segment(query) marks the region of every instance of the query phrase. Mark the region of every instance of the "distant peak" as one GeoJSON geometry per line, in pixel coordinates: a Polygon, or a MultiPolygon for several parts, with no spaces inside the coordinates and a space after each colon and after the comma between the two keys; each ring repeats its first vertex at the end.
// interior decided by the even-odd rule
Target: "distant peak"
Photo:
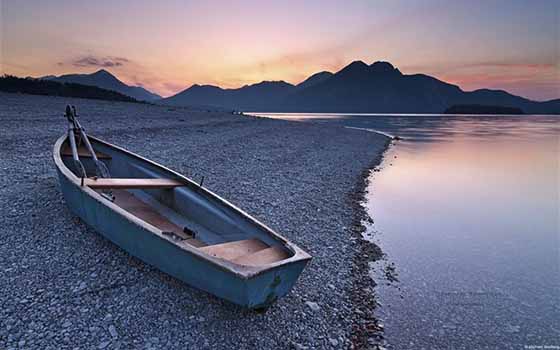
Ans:
{"type": "Polygon", "coordinates": [[[326,71],[322,71],[317,73],[316,73],[309,77],[308,80],[309,78],[318,77],[323,77],[332,76],[333,74],[332,72],[326,71]]]}
{"type": "Polygon", "coordinates": [[[334,75],[333,73],[327,71],[323,71],[314,74],[309,77],[297,85],[298,88],[306,88],[315,85],[324,81],[334,75]]]}
{"type": "Polygon", "coordinates": [[[101,69],[92,74],[97,75],[108,75],[113,76],[110,72],[104,69],[101,69]]]}
{"type": "Polygon", "coordinates": [[[369,66],[371,67],[380,70],[390,71],[391,70],[392,70],[396,68],[390,63],[386,61],[376,61],[369,66]]]}
{"type": "Polygon", "coordinates": [[[370,65],[370,70],[375,73],[395,73],[402,74],[401,72],[390,63],[385,61],[376,61],[370,65]]]}
{"type": "Polygon", "coordinates": [[[193,89],[198,89],[202,90],[207,89],[205,90],[216,89],[221,89],[220,87],[213,85],[205,84],[207,85],[193,84],[186,90],[193,89]]]}
{"type": "Polygon", "coordinates": [[[266,80],[262,81],[260,83],[252,84],[252,86],[256,86],[263,85],[263,86],[270,85],[290,85],[290,84],[282,80],[266,80]]]}
{"type": "Polygon", "coordinates": [[[360,60],[356,60],[352,62],[347,66],[347,68],[354,67],[359,68],[363,67],[367,67],[367,64],[364,62],[360,60]]]}
{"type": "Polygon", "coordinates": [[[248,85],[244,85],[241,89],[252,88],[278,88],[293,87],[293,85],[282,80],[275,81],[271,80],[265,80],[258,83],[256,83],[248,85]]]}
{"type": "Polygon", "coordinates": [[[365,63],[363,61],[357,60],[358,61],[354,61],[348,65],[338,72],[339,73],[343,73],[345,74],[350,72],[355,73],[353,72],[358,73],[367,71],[370,67],[365,63]]]}

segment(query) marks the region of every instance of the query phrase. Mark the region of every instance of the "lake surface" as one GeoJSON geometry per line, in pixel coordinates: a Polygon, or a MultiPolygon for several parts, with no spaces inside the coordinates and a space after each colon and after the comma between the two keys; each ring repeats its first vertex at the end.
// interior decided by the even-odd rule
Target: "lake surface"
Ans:
{"type": "Polygon", "coordinates": [[[367,197],[367,209],[375,221],[365,236],[379,245],[385,253],[385,259],[372,264],[372,277],[378,284],[376,291],[381,306],[375,311],[384,324],[387,347],[394,349],[455,349],[506,348],[519,349],[560,348],[560,205],[560,116],[489,116],[319,115],[272,115],[276,118],[332,123],[384,132],[402,137],[386,154],[380,172],[372,172],[367,197]],[[390,281],[384,276],[387,269],[395,271],[398,281],[390,281]]]}

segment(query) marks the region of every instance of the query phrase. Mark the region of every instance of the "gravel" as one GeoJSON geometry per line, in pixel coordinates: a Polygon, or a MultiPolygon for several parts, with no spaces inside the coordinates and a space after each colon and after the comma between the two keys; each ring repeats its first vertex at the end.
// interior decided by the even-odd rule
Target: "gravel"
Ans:
{"type": "Polygon", "coordinates": [[[315,349],[350,348],[361,313],[355,313],[359,299],[354,291],[361,287],[358,258],[365,251],[357,238],[362,213],[357,202],[365,184],[364,177],[386,147],[388,139],[377,134],[335,126],[274,120],[207,111],[149,105],[0,93],[0,274],[0,348],[53,349],[140,349],[233,349],[315,349]],[[70,212],[62,198],[52,159],[52,148],[55,141],[67,128],[62,114],[67,103],[76,104],[83,124],[91,134],[140,154],[198,180],[204,176],[204,185],[250,213],[300,246],[314,257],[291,293],[281,299],[265,313],[249,311],[191,287],[132,257],[88,227],[70,212]]]}

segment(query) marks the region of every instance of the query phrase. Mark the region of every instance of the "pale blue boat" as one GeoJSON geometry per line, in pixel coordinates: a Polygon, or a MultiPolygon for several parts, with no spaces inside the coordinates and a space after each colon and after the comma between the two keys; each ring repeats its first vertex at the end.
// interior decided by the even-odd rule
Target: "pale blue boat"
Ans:
{"type": "Polygon", "coordinates": [[[289,292],[311,258],[307,253],[246,213],[200,185],[181,175],[154,162],[98,139],[89,137],[92,146],[99,160],[104,162],[112,178],[95,178],[96,166],[94,160],[83,145],[75,147],[86,173],[84,178],[77,176],[81,172],[74,160],[68,134],[58,139],[54,147],[54,159],[59,177],[61,190],[70,209],[85,222],[105,237],[129,253],[190,285],[242,306],[255,309],[265,308],[289,292]]]}

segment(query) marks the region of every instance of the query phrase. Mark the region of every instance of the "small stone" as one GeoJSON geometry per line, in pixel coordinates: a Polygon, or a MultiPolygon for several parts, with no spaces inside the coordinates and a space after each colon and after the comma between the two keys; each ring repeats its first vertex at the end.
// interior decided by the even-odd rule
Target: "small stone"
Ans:
{"type": "Polygon", "coordinates": [[[64,322],[62,326],[63,328],[67,328],[71,326],[73,324],[69,321],[65,321],[67,322],[64,322]]]}
{"type": "Polygon", "coordinates": [[[24,347],[26,343],[26,341],[24,340],[22,340],[18,342],[18,346],[20,347],[24,347]]]}
{"type": "Polygon", "coordinates": [[[298,350],[307,350],[308,348],[308,347],[298,343],[295,343],[293,344],[295,349],[298,350]]]}
{"type": "Polygon", "coordinates": [[[334,347],[338,346],[339,343],[337,339],[331,338],[329,338],[329,340],[330,344],[334,347]]]}
{"type": "Polygon", "coordinates": [[[321,309],[319,305],[315,302],[307,301],[304,303],[312,310],[316,312],[320,310],[321,309]]]}
{"type": "Polygon", "coordinates": [[[98,349],[105,349],[110,343],[110,341],[105,341],[101,343],[100,343],[98,347],[98,349]]]}
{"type": "Polygon", "coordinates": [[[114,325],[110,325],[108,328],[108,330],[112,338],[117,338],[118,336],[117,330],[116,329],[114,325]]]}

